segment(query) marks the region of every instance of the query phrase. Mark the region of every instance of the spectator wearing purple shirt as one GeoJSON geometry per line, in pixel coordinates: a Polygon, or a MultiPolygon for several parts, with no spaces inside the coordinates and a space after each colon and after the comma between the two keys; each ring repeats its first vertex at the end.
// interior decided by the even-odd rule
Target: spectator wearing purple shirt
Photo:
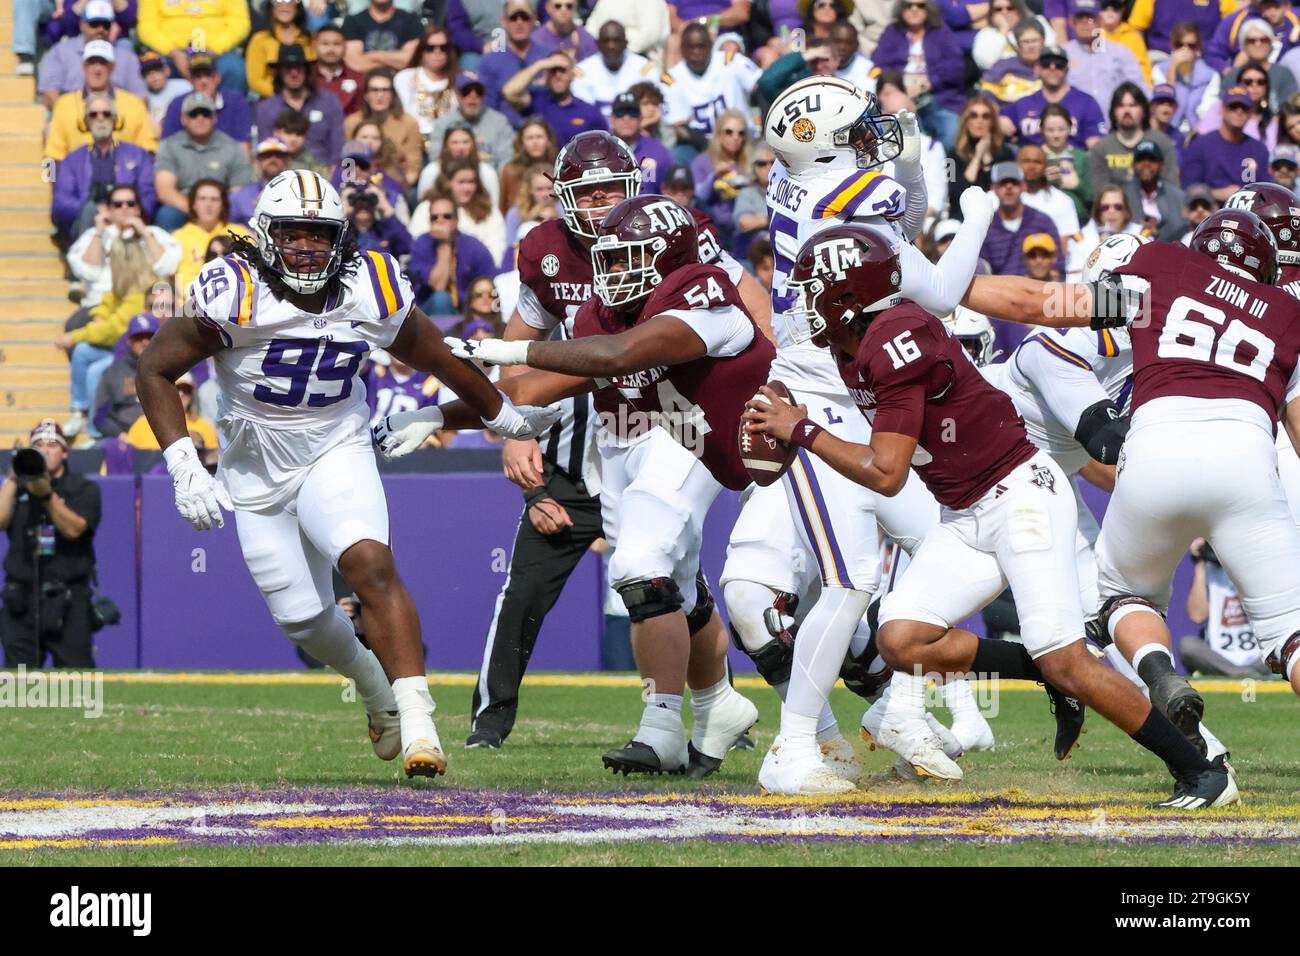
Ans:
{"type": "MultiPolygon", "coordinates": [[[[216,105],[216,128],[247,147],[251,139],[251,111],[247,99],[235,90],[220,90],[220,75],[211,56],[205,53],[194,53],[190,59],[190,80],[194,92],[206,94],[216,105]]],[[[181,113],[184,96],[176,96],[169,105],[163,121],[163,139],[182,130],[181,113]]],[[[272,126],[268,125],[264,128],[269,132],[272,126]]]]}
{"type": "Polygon", "coordinates": [[[956,136],[958,115],[965,104],[965,60],[955,35],[945,25],[934,0],[897,0],[891,22],[882,33],[873,55],[874,64],[884,71],[902,73],[907,93],[918,103],[917,115],[926,132],[941,142],[946,150],[952,148],[956,136]]]}
{"type": "Polygon", "coordinates": [[[1184,151],[1181,172],[1181,181],[1185,189],[1194,184],[1206,184],[1216,199],[1221,203],[1246,182],[1271,181],[1268,149],[1262,142],[1246,135],[1244,129],[1251,116],[1252,99],[1244,87],[1230,87],[1224,96],[1221,127],[1217,131],[1201,134],[1191,141],[1184,151]]]}
{"type": "Polygon", "coordinates": [[[367,402],[370,408],[372,423],[390,414],[413,411],[438,404],[440,381],[428,373],[416,371],[383,352],[371,353],[371,365],[366,377],[367,402]]]}
{"type": "MultiPolygon", "coordinates": [[[[47,45],[52,46],[62,38],[77,36],[80,22],[85,16],[84,8],[79,15],[74,2],[65,1],[62,5],[61,15],[51,17],[44,25],[44,37],[47,45]]],[[[136,27],[138,19],[138,0],[111,0],[115,21],[119,28],[119,40],[125,40],[128,34],[136,27]]]]}
{"type": "Polygon", "coordinates": [[[252,217],[258,199],[267,183],[286,169],[289,152],[287,146],[278,139],[272,137],[264,139],[258,144],[255,155],[255,162],[261,177],[256,181],[240,187],[230,192],[230,221],[242,224],[247,223],[252,217]]]}
{"type": "Polygon", "coordinates": [[[135,185],[142,208],[141,213],[146,222],[151,221],[156,205],[153,155],[143,148],[113,140],[116,112],[113,97],[103,94],[90,94],[85,101],[85,123],[92,136],[92,143],[74,150],[57,165],[54,180],[51,216],[62,238],[70,242],[94,225],[95,213],[107,199],[112,185],[135,185]]]}
{"type": "Polygon", "coordinates": [[[1000,123],[1006,136],[1016,138],[1018,142],[1042,144],[1041,121],[1043,110],[1050,104],[1058,104],[1068,111],[1072,119],[1070,143],[1078,148],[1087,149],[1106,133],[1105,122],[1100,105],[1089,95],[1071,87],[1067,81],[1068,59],[1059,50],[1049,50],[1042,53],[1035,70],[1042,83],[1041,91],[1002,106],[1000,123]]]}
{"type": "Polygon", "coordinates": [[[449,36],[459,53],[459,68],[472,70],[477,68],[502,15],[503,0],[449,0],[446,15],[446,25],[449,36]]]}
{"type": "Polygon", "coordinates": [[[270,64],[275,70],[274,88],[276,92],[274,96],[264,99],[258,104],[256,116],[259,130],[272,130],[276,118],[283,112],[290,109],[299,111],[307,117],[310,125],[305,142],[311,152],[323,162],[332,166],[339,162],[344,136],[344,120],[342,108],[337,96],[327,90],[317,90],[310,78],[310,66],[303,48],[297,44],[281,45],[276,63],[270,64]]]}
{"type": "Polygon", "coordinates": [[[370,183],[359,186],[347,186],[341,192],[345,213],[348,217],[361,249],[385,252],[402,259],[411,253],[412,237],[397,215],[393,206],[383,190],[370,183]]]}
{"type": "Polygon", "coordinates": [[[480,276],[494,277],[499,271],[488,249],[480,241],[457,231],[457,209],[449,196],[437,195],[430,200],[430,233],[416,239],[412,248],[408,270],[421,309],[430,315],[448,315],[457,313],[468,299],[470,284],[480,276]]]}
{"type": "Polygon", "coordinates": [[[594,129],[607,130],[608,126],[599,108],[572,95],[573,63],[569,54],[560,52],[529,65],[512,77],[503,90],[506,100],[521,111],[539,116],[547,121],[555,131],[560,148],[579,133],[594,129]],[[534,79],[544,71],[547,85],[539,90],[530,89],[534,79]]]}
{"type": "MultiPolygon", "coordinates": [[[[1247,20],[1261,18],[1270,24],[1280,44],[1279,54],[1284,53],[1300,42],[1300,18],[1293,12],[1290,0],[1260,0],[1260,2],[1246,6],[1220,21],[1205,49],[1205,60],[1215,71],[1222,72],[1230,67],[1244,65],[1248,58],[1261,59],[1265,57],[1249,57],[1249,52],[1241,49],[1241,27],[1247,20]]],[[[1273,51],[1268,50],[1265,56],[1271,60],[1273,51]]]]}
{"type": "Polygon", "coordinates": [[[506,83],[525,67],[545,57],[546,53],[531,40],[536,21],[530,0],[506,0],[501,19],[505,36],[504,48],[485,54],[480,62],[478,73],[485,87],[486,106],[503,114],[516,129],[522,124],[523,118],[506,101],[502,92],[506,83]]]}
{"type": "Polygon", "coordinates": [[[532,42],[545,55],[565,51],[571,54],[575,62],[597,54],[598,48],[594,37],[587,31],[575,23],[577,0],[546,0],[545,9],[547,20],[533,31],[532,42]]]}
{"type": "MultiPolygon", "coordinates": [[[[80,89],[84,86],[83,52],[87,40],[109,40],[114,24],[114,10],[109,0],[89,0],[80,19],[79,32],[67,36],[49,49],[41,59],[37,76],[37,92],[46,108],[52,110],[59,95],[80,89]]],[[[115,58],[112,82],[115,87],[124,89],[143,98],[148,94],[141,77],[139,61],[128,39],[122,38],[115,45],[115,58]]]]}
{"type": "Polygon", "coordinates": [[[980,256],[989,263],[994,275],[1027,275],[1027,270],[1023,250],[1024,240],[1031,235],[1045,233],[1052,237],[1058,250],[1057,267],[1063,275],[1065,266],[1062,254],[1060,237],[1052,218],[1023,204],[1024,172],[1016,162],[1003,162],[995,165],[992,171],[993,191],[999,203],[998,211],[985,239],[980,256]]]}
{"type": "Polygon", "coordinates": [[[672,155],[666,147],[656,139],[641,132],[641,110],[639,101],[634,93],[624,92],[617,96],[611,106],[610,124],[612,133],[631,149],[642,173],[641,193],[646,194],[659,194],[661,179],[672,165],[672,155]]]}

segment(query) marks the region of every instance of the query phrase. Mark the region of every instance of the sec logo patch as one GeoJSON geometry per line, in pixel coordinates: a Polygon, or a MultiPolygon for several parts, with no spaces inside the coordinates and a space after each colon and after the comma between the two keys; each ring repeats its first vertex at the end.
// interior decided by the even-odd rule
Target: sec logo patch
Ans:
{"type": "Polygon", "coordinates": [[[558,257],[552,254],[548,254],[543,259],[541,263],[541,271],[548,277],[553,277],[558,274],[560,267],[560,263],[558,257]]]}

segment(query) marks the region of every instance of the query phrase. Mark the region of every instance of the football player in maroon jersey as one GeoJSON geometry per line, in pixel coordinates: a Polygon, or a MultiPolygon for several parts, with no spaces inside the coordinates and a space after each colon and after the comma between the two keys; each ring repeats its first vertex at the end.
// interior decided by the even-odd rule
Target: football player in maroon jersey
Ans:
{"type": "Polygon", "coordinates": [[[1280,418],[1294,445],[1300,447],[1300,307],[1276,282],[1276,243],[1268,227],[1251,211],[1238,207],[1215,212],[1196,229],[1188,247],[1163,242],[1143,246],[1130,262],[1093,284],[1046,284],[1007,278],[977,278],[967,298],[999,318],[1059,326],[1130,326],[1135,368],[1132,424],[1098,545],[1100,583],[1107,629],[1152,689],[1152,695],[1193,740],[1203,702],[1173,671],[1163,611],[1169,599],[1174,570],[1193,537],[1208,538],[1237,587],[1260,641],[1261,656],[1300,693],[1300,534],[1292,522],[1279,481],[1274,430],[1280,418]]]}
{"type": "MultiPolygon", "coordinates": [[[[614,552],[610,567],[611,584],[622,594],[632,621],[634,649],[643,678],[651,682],[639,730],[627,746],[605,754],[605,765],[622,772],[678,772],[690,765],[697,774],[714,770],[738,735],[747,731],[758,715],[754,706],[728,686],[725,665],[727,638],[707,589],[697,594],[699,544],[704,516],[721,485],[738,490],[750,484],[734,434],[745,403],[766,380],[775,350],[748,313],[723,268],[700,263],[697,223],[686,208],[662,196],[641,196],[620,202],[606,217],[592,246],[595,297],[577,310],[571,341],[507,341],[487,339],[457,344],[457,354],[495,365],[524,365],[540,370],[515,376],[502,384],[507,393],[536,395],[544,404],[595,388],[594,404],[601,420],[602,500],[620,502],[617,514],[604,516],[614,552]],[[688,746],[680,714],[684,686],[692,687],[693,732],[688,746]]],[[[442,409],[389,417],[381,444],[386,453],[402,454],[433,427],[451,427],[467,414],[454,403],[442,409]]]]}
{"type": "MultiPolygon", "coordinates": [[[[823,231],[804,244],[790,278],[801,290],[814,334],[829,342],[850,395],[874,424],[870,446],[841,441],[807,418],[806,408],[773,401],[774,392],[750,402],[745,416],[749,429],[793,442],[824,459],[840,473],[886,496],[899,492],[913,467],[944,507],[939,525],[924,538],[897,586],[882,600],[877,645],[888,666],[941,675],[975,672],[1045,681],[1097,710],[1166,762],[1177,780],[1174,796],[1163,804],[1186,809],[1236,800],[1236,785],[1222,763],[1212,764],[1131,683],[1086,651],[1074,552],[1078,513],[1064,473],[1049,455],[1031,444],[1009,398],[985,380],[938,318],[900,297],[899,258],[876,233],[847,224],[823,231]],[[1016,596],[1024,645],[981,640],[954,625],[992,601],[1009,582],[1016,596]]],[[[924,695],[898,695],[883,718],[923,731],[924,695]]]]}

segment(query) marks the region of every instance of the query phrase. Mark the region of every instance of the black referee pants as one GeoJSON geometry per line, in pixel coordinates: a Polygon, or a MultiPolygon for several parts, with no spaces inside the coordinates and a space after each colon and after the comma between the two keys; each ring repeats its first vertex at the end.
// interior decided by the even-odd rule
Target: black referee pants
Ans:
{"type": "Polygon", "coordinates": [[[599,496],[592,496],[561,471],[551,471],[545,485],[552,498],[566,509],[574,525],[556,534],[544,536],[533,527],[525,510],[521,517],[508,574],[488,632],[479,679],[475,687],[472,704],[472,729],[498,733],[503,740],[513,728],[517,713],[519,689],[545,617],[553,607],[571,573],[593,542],[603,534],[599,496]]]}

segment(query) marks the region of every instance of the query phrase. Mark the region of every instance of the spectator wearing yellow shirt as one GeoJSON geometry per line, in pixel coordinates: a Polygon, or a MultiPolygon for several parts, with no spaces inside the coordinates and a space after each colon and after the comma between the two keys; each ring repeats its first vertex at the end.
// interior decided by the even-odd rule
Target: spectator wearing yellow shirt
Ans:
{"type": "Polygon", "coordinates": [[[229,222],[229,202],[227,190],[218,180],[200,179],[191,188],[188,195],[189,217],[187,224],[172,232],[172,236],[181,246],[181,261],[176,273],[175,285],[182,300],[204,263],[209,244],[215,238],[228,232],[251,238],[251,232],[243,225],[229,222]]]}
{"type": "Polygon", "coordinates": [[[1147,44],[1141,32],[1124,20],[1124,16],[1128,0],[1102,0],[1098,22],[1105,40],[1124,46],[1132,52],[1142,72],[1146,86],[1150,88],[1152,84],[1152,69],[1147,44]]]}
{"type": "Polygon", "coordinates": [[[105,40],[93,40],[86,43],[83,54],[84,88],[59,96],[52,112],[46,141],[45,156],[60,162],[78,147],[91,145],[92,137],[84,120],[84,95],[102,93],[113,97],[117,120],[116,140],[126,142],[156,153],[158,141],[146,103],[139,97],[125,90],[114,87],[111,82],[116,56],[114,46],[105,40]]]}
{"type": "Polygon", "coordinates": [[[306,30],[306,14],[300,0],[272,0],[269,5],[271,22],[268,28],[254,33],[250,39],[245,51],[247,66],[247,79],[249,90],[261,97],[268,98],[275,94],[274,84],[275,74],[272,64],[276,63],[282,45],[298,45],[304,48],[308,61],[314,61],[315,57],[311,36],[306,30]]]}
{"type": "Polygon", "coordinates": [[[170,59],[180,76],[189,79],[189,56],[191,51],[204,51],[215,57],[223,88],[247,94],[246,67],[241,47],[249,35],[251,26],[247,0],[139,0],[137,33],[141,43],[170,59]]]}
{"type": "MultiPolygon", "coordinates": [[[[195,385],[193,377],[188,371],[177,380],[176,385],[185,414],[188,433],[199,453],[200,459],[205,466],[216,463],[218,448],[218,440],[215,428],[211,421],[201,416],[194,401],[195,385]]],[[[128,444],[139,450],[160,450],[160,446],[145,416],[140,415],[123,436],[128,444]]]]}

